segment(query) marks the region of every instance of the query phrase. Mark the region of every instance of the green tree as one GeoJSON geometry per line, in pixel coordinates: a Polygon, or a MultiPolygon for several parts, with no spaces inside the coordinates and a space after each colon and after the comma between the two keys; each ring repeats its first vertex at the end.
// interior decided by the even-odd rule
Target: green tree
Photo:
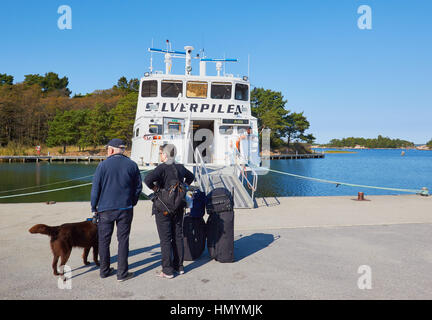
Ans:
{"type": "Polygon", "coordinates": [[[304,141],[308,143],[312,143],[316,138],[311,134],[305,135],[305,131],[311,126],[309,122],[304,115],[303,112],[299,113],[293,113],[286,114],[284,118],[286,125],[281,131],[282,135],[287,138],[287,144],[289,148],[291,140],[299,140],[304,141]]]}
{"type": "Polygon", "coordinates": [[[254,88],[251,92],[251,107],[252,115],[258,119],[259,132],[263,128],[267,128],[271,129],[270,142],[272,146],[276,146],[282,144],[281,133],[283,131],[287,124],[284,118],[289,112],[284,108],[287,101],[283,99],[281,92],[278,92],[267,89],[259,88],[254,88]]]}
{"type": "Polygon", "coordinates": [[[137,92],[139,91],[139,86],[140,82],[139,79],[135,78],[131,79],[130,78],[128,85],[130,91],[137,92]]]}
{"type": "Polygon", "coordinates": [[[13,78],[14,80],[13,76],[5,74],[0,74],[0,85],[12,85],[13,83],[13,78]]]}
{"type": "Polygon", "coordinates": [[[38,85],[42,88],[42,86],[43,76],[42,76],[38,74],[27,74],[29,75],[25,75],[24,84],[29,85],[33,85],[37,84],[38,85]]]}
{"type": "Polygon", "coordinates": [[[328,146],[335,147],[354,147],[357,145],[363,146],[369,148],[392,148],[409,147],[413,147],[415,143],[399,139],[391,139],[388,137],[383,137],[382,135],[378,135],[378,137],[373,139],[367,139],[359,137],[351,137],[339,139],[333,139],[329,142],[328,146]]]}
{"type": "Polygon", "coordinates": [[[127,90],[128,88],[128,82],[126,77],[122,76],[118,81],[117,83],[117,87],[120,89],[122,89],[127,90]]]}
{"type": "Polygon", "coordinates": [[[117,82],[117,83],[118,84],[113,87],[115,88],[128,93],[131,92],[138,92],[139,90],[139,81],[137,78],[133,78],[128,81],[126,77],[122,76],[117,82]]]}
{"type": "Polygon", "coordinates": [[[118,103],[115,108],[110,111],[111,119],[111,126],[108,132],[109,139],[115,138],[119,138],[124,140],[128,146],[130,145],[133,134],[133,126],[135,119],[136,109],[138,97],[138,92],[131,92],[126,96],[121,99],[118,103]]]}
{"type": "Polygon", "coordinates": [[[256,88],[251,91],[251,105],[252,115],[258,118],[259,132],[263,128],[270,128],[271,130],[270,142],[272,147],[277,147],[285,144],[284,139],[287,139],[287,147],[289,147],[291,140],[304,141],[311,144],[316,138],[311,134],[306,134],[305,131],[309,128],[310,124],[302,112],[300,113],[292,113],[285,109],[286,99],[285,101],[280,91],[278,92],[261,88],[256,88]]]}
{"type": "Polygon", "coordinates": [[[428,148],[432,148],[432,138],[431,140],[426,143],[428,144],[426,144],[428,148]]]}
{"type": "Polygon", "coordinates": [[[94,149],[99,145],[107,143],[108,139],[107,134],[111,124],[111,116],[107,106],[101,103],[97,103],[93,109],[88,113],[86,123],[80,127],[81,133],[81,137],[78,142],[80,146],[93,146],[94,149]]]}
{"type": "Polygon", "coordinates": [[[11,141],[18,138],[17,134],[21,125],[19,115],[22,114],[22,110],[18,102],[20,97],[19,93],[16,87],[12,86],[2,85],[0,88],[0,145],[7,145],[11,141]]]}
{"type": "Polygon", "coordinates": [[[25,75],[24,83],[28,85],[32,85],[36,84],[40,86],[43,92],[51,92],[55,91],[61,95],[70,96],[71,92],[67,87],[69,82],[67,77],[60,78],[58,74],[53,72],[48,72],[43,76],[36,74],[31,74],[25,75]]]}
{"type": "Polygon", "coordinates": [[[53,120],[49,122],[49,128],[47,142],[46,140],[48,146],[52,146],[63,145],[63,152],[66,152],[66,146],[75,144],[79,141],[81,134],[80,128],[85,120],[85,113],[81,110],[68,110],[70,111],[58,112],[53,120]]]}

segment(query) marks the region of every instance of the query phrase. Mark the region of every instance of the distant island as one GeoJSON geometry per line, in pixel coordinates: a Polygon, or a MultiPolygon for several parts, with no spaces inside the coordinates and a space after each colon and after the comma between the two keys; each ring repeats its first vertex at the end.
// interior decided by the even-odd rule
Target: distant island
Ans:
{"type": "MultiPolygon", "coordinates": [[[[380,135],[376,138],[371,138],[351,137],[339,139],[332,139],[328,144],[320,145],[320,147],[339,148],[370,149],[368,148],[377,149],[383,148],[384,149],[410,148],[414,149],[417,146],[412,142],[408,141],[399,139],[392,139],[388,137],[384,137],[380,135]]],[[[426,150],[432,149],[432,139],[423,146],[417,147],[417,149],[421,149],[426,150]]]]}

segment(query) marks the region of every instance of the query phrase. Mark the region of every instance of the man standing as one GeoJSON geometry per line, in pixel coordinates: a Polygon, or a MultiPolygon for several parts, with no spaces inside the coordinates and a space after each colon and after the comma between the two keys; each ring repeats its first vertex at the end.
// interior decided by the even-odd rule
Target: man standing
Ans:
{"type": "MultiPolygon", "coordinates": [[[[177,209],[173,215],[166,212],[158,210],[153,202],[152,213],[156,218],[156,223],[160,241],[162,260],[162,270],[157,276],[170,279],[174,277],[174,273],[183,274],[184,270],[183,264],[184,256],[183,231],[183,217],[184,205],[177,209]],[[171,252],[173,257],[171,260],[171,252]]],[[[171,144],[166,144],[160,147],[160,158],[162,163],[146,176],[144,181],[149,188],[155,191],[162,189],[171,181],[177,179],[181,182],[190,185],[194,179],[194,175],[182,165],[174,162],[175,154],[175,146],[171,144]]]]}
{"type": "Polygon", "coordinates": [[[94,176],[91,194],[91,203],[92,213],[99,215],[98,230],[98,237],[100,261],[100,277],[105,278],[113,273],[114,268],[110,268],[110,244],[115,222],[117,226],[118,252],[118,262],[117,279],[119,282],[127,280],[133,277],[133,273],[128,271],[129,237],[133,215],[133,208],[137,203],[140,194],[142,190],[142,182],[138,166],[134,162],[124,155],[125,143],[120,139],[112,139],[107,146],[107,159],[100,163],[97,168],[94,176]]]}

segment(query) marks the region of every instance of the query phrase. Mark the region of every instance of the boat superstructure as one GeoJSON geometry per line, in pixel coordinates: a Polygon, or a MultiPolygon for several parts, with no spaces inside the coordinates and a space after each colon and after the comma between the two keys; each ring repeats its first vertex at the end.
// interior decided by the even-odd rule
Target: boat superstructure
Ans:
{"type": "Polygon", "coordinates": [[[234,188],[236,207],[253,207],[253,194],[256,188],[257,180],[256,169],[260,163],[257,119],[251,115],[250,94],[250,84],[247,77],[235,77],[221,72],[223,63],[238,61],[234,59],[211,59],[203,57],[192,57],[193,46],[186,46],[184,51],[178,51],[150,48],[148,51],[162,53],[165,57],[165,72],[153,71],[153,67],[141,78],[132,143],[131,159],[136,162],[141,169],[150,169],[160,163],[159,146],[166,143],[173,144],[176,148],[176,162],[182,163],[195,172],[200,188],[207,192],[212,188],[222,186],[234,188]],[[185,74],[171,74],[172,58],[185,58],[185,74]],[[215,63],[217,74],[213,76],[207,75],[206,69],[208,63],[215,63]],[[192,74],[192,59],[199,59],[199,74],[192,74]]]}

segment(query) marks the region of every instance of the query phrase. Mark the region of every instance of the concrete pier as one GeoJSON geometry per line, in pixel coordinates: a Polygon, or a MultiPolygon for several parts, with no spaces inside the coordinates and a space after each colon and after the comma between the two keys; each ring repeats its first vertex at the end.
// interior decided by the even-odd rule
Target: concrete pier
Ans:
{"type": "MultiPolygon", "coordinates": [[[[184,263],[186,273],[169,280],[156,277],[156,271],[161,269],[159,240],[154,219],[150,213],[151,201],[142,201],[135,207],[130,242],[129,264],[136,277],[123,283],[118,283],[115,276],[100,280],[98,268],[93,264],[84,267],[81,259],[82,249],[74,248],[67,264],[72,270],[72,289],[58,289],[58,279],[53,276],[51,267],[52,257],[48,236],[28,233],[28,229],[35,224],[40,223],[51,225],[82,221],[90,216],[90,204],[86,202],[60,203],[49,205],[42,203],[14,204],[0,204],[0,268],[1,272],[0,299],[183,299],[187,300],[202,299],[283,299],[432,299],[432,198],[413,195],[401,196],[369,196],[365,194],[366,201],[356,201],[357,196],[339,197],[298,197],[257,199],[258,208],[235,210],[235,262],[222,264],[209,259],[207,251],[196,261],[184,263]],[[360,289],[365,270],[363,266],[370,267],[371,289],[360,289]]],[[[111,248],[112,266],[117,269],[117,242],[114,230],[111,248]]]]}

